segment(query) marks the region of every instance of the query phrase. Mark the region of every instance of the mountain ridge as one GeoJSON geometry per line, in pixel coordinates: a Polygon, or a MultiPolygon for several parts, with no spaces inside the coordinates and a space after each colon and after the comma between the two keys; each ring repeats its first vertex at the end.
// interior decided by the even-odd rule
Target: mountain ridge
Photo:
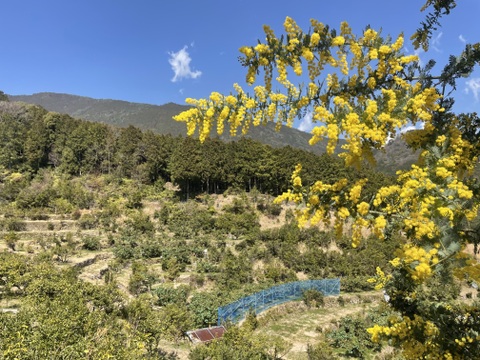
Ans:
{"type": "MultiPolygon", "coordinates": [[[[189,106],[176,104],[171,102],[161,105],[146,104],[130,102],[122,100],[100,99],[61,93],[43,92],[30,95],[8,95],[10,100],[39,105],[49,111],[65,113],[73,117],[91,121],[100,122],[121,127],[132,125],[144,130],[150,130],[157,133],[178,136],[186,136],[186,128],[185,124],[173,120],[173,116],[189,108],[189,106]]],[[[266,126],[252,127],[247,137],[275,147],[279,147],[287,145],[320,154],[325,152],[326,140],[314,146],[307,145],[311,135],[293,128],[282,127],[280,131],[275,131],[275,125],[270,123],[266,126]]],[[[237,139],[242,136],[231,138],[228,134],[219,136],[222,140],[229,141],[237,139]]]]}
{"type": "MultiPolygon", "coordinates": [[[[123,100],[105,99],[100,99],[63,93],[41,92],[30,95],[7,95],[11,101],[18,101],[41,106],[47,110],[67,114],[73,117],[120,127],[125,127],[132,125],[143,130],[148,130],[161,134],[169,134],[175,136],[186,136],[186,124],[172,120],[174,116],[190,107],[186,105],[182,105],[171,102],[161,105],[131,102],[123,100]]],[[[313,146],[308,145],[311,134],[292,128],[282,127],[280,131],[275,131],[275,124],[269,123],[265,126],[252,127],[246,137],[274,147],[290,146],[322,155],[326,150],[326,140],[320,142],[313,146]]],[[[375,155],[380,170],[393,175],[397,170],[409,168],[417,159],[417,155],[409,149],[401,138],[398,137],[387,145],[383,151],[378,151],[375,155]]],[[[238,140],[241,136],[231,138],[226,130],[219,138],[225,141],[238,140]]],[[[218,135],[212,134],[213,138],[218,135]]]]}

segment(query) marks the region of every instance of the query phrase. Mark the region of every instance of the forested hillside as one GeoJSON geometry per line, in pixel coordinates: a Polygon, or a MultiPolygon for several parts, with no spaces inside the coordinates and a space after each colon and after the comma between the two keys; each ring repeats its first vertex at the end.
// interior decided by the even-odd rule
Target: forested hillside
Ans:
{"type": "MultiPolygon", "coordinates": [[[[186,136],[186,128],[184,124],[173,121],[173,116],[187,109],[187,106],[170,103],[159,106],[155,105],[135,103],[115,100],[102,100],[66,94],[48,93],[40,93],[31,95],[18,95],[8,97],[13,101],[20,101],[31,104],[37,104],[50,111],[67,114],[75,118],[83,119],[113,125],[117,127],[125,127],[132,125],[143,130],[150,130],[158,134],[177,136],[186,136]]],[[[254,129],[246,137],[274,147],[282,147],[287,145],[304,150],[320,154],[325,152],[326,143],[322,142],[313,146],[308,145],[309,134],[292,128],[286,128],[276,131],[274,125],[268,124],[264,127],[254,129]]],[[[231,137],[223,135],[221,139],[225,141],[232,141],[231,137]]],[[[241,135],[233,139],[239,140],[241,135]]]]}
{"type": "Polygon", "coordinates": [[[289,147],[274,148],[247,138],[227,143],[217,139],[210,140],[203,144],[192,138],[156,134],[150,131],[142,131],[136,127],[116,128],[104,124],[75,119],[65,114],[49,112],[38,106],[12,102],[0,102],[1,123],[0,166],[10,172],[18,171],[32,176],[42,169],[54,169],[63,174],[71,176],[108,174],[118,178],[133,178],[145,184],[171,181],[179,185],[185,196],[199,192],[220,193],[231,187],[251,191],[254,187],[262,193],[279,194],[287,190],[292,170],[297,163],[303,163],[311,169],[306,178],[309,182],[319,178],[328,180],[341,174],[353,178],[368,177],[372,186],[385,181],[387,177],[366,168],[359,172],[347,169],[334,157],[324,155],[318,156],[313,153],[289,147]]]}
{"type": "MultiPolygon", "coordinates": [[[[362,295],[347,296],[348,292],[373,290],[366,280],[375,274],[376,265],[388,267],[387,256],[397,245],[396,239],[372,247],[369,242],[357,249],[352,249],[347,228],[343,237],[336,238],[329,228],[299,229],[291,209],[275,204],[272,197],[287,189],[293,168],[300,160],[310,168],[304,179],[320,179],[332,183],[343,177],[353,180],[369,177],[369,186],[364,190],[373,193],[380,186],[391,183],[388,177],[368,169],[357,171],[348,170],[334,158],[288,147],[274,148],[249,139],[226,143],[215,138],[201,145],[196,139],[156,134],[133,127],[121,128],[76,119],[64,114],[50,112],[38,106],[0,101],[0,306],[6,312],[0,313],[0,346],[6,359],[54,358],[97,359],[110,356],[117,359],[150,358],[170,359],[207,356],[203,351],[222,351],[214,348],[192,347],[185,338],[185,331],[215,324],[217,307],[273,285],[297,280],[341,277],[343,298],[327,302],[329,307],[350,306],[346,312],[359,312],[362,295]]],[[[249,357],[266,356],[273,351],[288,351],[293,346],[280,334],[266,337],[260,334],[276,317],[261,324],[250,319],[247,327],[230,328],[226,346],[249,357]]],[[[352,319],[365,328],[370,320],[362,317],[350,317],[321,343],[339,353],[350,351],[344,346],[333,345],[352,319]]],[[[320,293],[295,310],[305,314],[324,303],[320,293]]],[[[379,349],[366,339],[360,351],[366,354],[379,349]]],[[[320,341],[314,336],[298,341],[301,346],[320,341]]],[[[306,355],[305,350],[293,350],[291,359],[306,355]]]]}
{"type": "MultiPolygon", "coordinates": [[[[205,359],[218,355],[267,358],[306,359],[313,356],[347,356],[366,357],[393,349],[372,343],[365,329],[374,323],[385,322],[392,311],[377,302],[381,296],[367,280],[379,274],[375,268],[390,269],[389,257],[401,243],[398,233],[379,244],[372,236],[356,248],[351,248],[351,230],[347,224],[341,233],[330,227],[299,228],[291,204],[282,206],[273,202],[273,197],[290,188],[292,170],[299,161],[308,169],[303,175],[304,184],[319,180],[331,185],[343,178],[353,182],[367,177],[362,193],[369,198],[382,186],[392,184],[392,179],[365,166],[361,169],[346,168],[335,156],[320,155],[290,147],[272,147],[250,139],[227,142],[212,138],[201,145],[197,139],[157,134],[130,126],[123,128],[82,120],[24,103],[0,101],[0,288],[0,346],[6,359],[62,358],[81,359],[115,358],[120,359],[205,359]],[[218,307],[260,290],[291,281],[340,277],[342,296],[326,300],[321,293],[304,293],[304,302],[277,309],[260,318],[250,314],[242,327],[229,326],[226,339],[211,346],[192,346],[185,337],[186,331],[216,324],[218,307]],[[296,317],[314,319],[295,326],[286,332],[278,331],[278,323],[291,322],[296,317]],[[324,314],[342,314],[326,323],[324,314]]],[[[439,283],[436,287],[443,297],[455,297],[461,289],[457,283],[439,283]]]]}
{"type": "MultiPolygon", "coordinates": [[[[186,128],[184,124],[172,121],[172,117],[188,107],[171,103],[159,106],[112,100],[101,100],[66,94],[44,93],[29,95],[18,95],[8,97],[13,101],[20,101],[41,106],[47,110],[67,114],[73,117],[112,125],[118,127],[127,127],[131,125],[143,130],[150,130],[158,134],[177,136],[186,134],[186,128]]],[[[286,128],[276,131],[274,124],[268,124],[264,127],[253,128],[247,138],[278,148],[286,146],[311,152],[320,155],[325,153],[326,142],[321,142],[313,146],[307,145],[310,134],[294,129],[286,128]]],[[[400,136],[388,143],[383,150],[375,152],[375,157],[378,163],[378,170],[392,175],[399,169],[406,169],[418,159],[418,153],[412,152],[400,136]]],[[[219,138],[226,141],[232,141],[232,137],[223,135],[219,138]]]]}
{"type": "MultiPolygon", "coordinates": [[[[351,247],[351,231],[347,225],[340,234],[329,227],[299,229],[292,207],[275,204],[272,198],[290,188],[292,172],[298,162],[304,165],[303,181],[310,184],[319,179],[332,185],[343,177],[352,182],[369,178],[361,193],[371,199],[379,188],[393,183],[390,177],[364,166],[360,169],[348,168],[334,156],[320,155],[288,146],[273,147],[246,138],[230,142],[210,138],[202,144],[194,138],[158,134],[131,126],[119,127],[76,119],[66,114],[50,112],[39,106],[1,100],[0,107],[0,265],[1,347],[7,359],[53,358],[94,359],[111,356],[118,359],[144,358],[149,359],[203,359],[233,352],[249,358],[276,353],[287,359],[346,356],[366,357],[393,349],[372,342],[365,330],[376,322],[384,323],[393,312],[376,302],[382,295],[373,293],[374,285],[367,280],[379,274],[375,268],[390,269],[389,257],[401,245],[402,237],[396,233],[380,244],[372,237],[355,249],[351,247]],[[216,324],[218,307],[270,286],[298,280],[341,278],[341,298],[324,300],[321,293],[306,293],[304,303],[276,310],[259,319],[251,315],[242,327],[229,327],[228,336],[219,345],[193,347],[185,337],[186,331],[216,324]],[[298,317],[316,320],[278,332],[276,322],[289,322],[291,311],[298,317]],[[333,311],[340,315],[327,321],[325,316],[333,311]],[[335,310],[322,310],[325,303],[335,310]]],[[[455,298],[460,291],[459,282],[436,283],[441,298],[455,298]]],[[[475,297],[473,289],[463,293],[475,297]]]]}

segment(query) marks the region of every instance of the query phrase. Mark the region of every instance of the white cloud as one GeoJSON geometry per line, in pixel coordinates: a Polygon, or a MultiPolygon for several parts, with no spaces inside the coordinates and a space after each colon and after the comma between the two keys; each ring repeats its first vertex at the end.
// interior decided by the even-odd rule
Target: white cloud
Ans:
{"type": "Polygon", "coordinates": [[[422,122],[417,122],[417,123],[412,125],[408,125],[400,129],[400,133],[405,133],[409,131],[423,129],[424,127],[424,123],[422,122]]]}
{"type": "Polygon", "coordinates": [[[465,91],[468,95],[470,92],[471,91],[476,101],[479,101],[480,97],[480,78],[474,78],[467,81],[466,82],[467,88],[466,86],[465,91]]]}
{"type": "Polygon", "coordinates": [[[436,36],[432,38],[431,43],[432,48],[436,51],[438,52],[442,52],[439,47],[440,46],[440,42],[442,35],[443,37],[443,32],[439,32],[436,36]]]}
{"type": "Polygon", "coordinates": [[[190,67],[190,63],[192,59],[187,51],[188,46],[184,46],[182,49],[177,52],[169,52],[170,57],[169,62],[174,72],[174,76],[171,80],[172,82],[176,82],[185,78],[191,78],[195,79],[201,76],[202,72],[197,70],[193,71],[190,67]]]}
{"type": "Polygon", "coordinates": [[[421,66],[423,66],[423,62],[420,56],[421,54],[422,52],[423,54],[423,49],[419,48],[414,51],[414,55],[418,56],[418,64],[421,66]]]}
{"type": "Polygon", "coordinates": [[[424,123],[422,122],[418,122],[414,124],[405,125],[407,126],[402,127],[396,135],[395,137],[391,136],[388,137],[385,145],[389,143],[396,138],[397,138],[402,134],[406,133],[413,130],[419,130],[424,128],[424,123]]]}
{"type": "Polygon", "coordinates": [[[401,129],[400,128],[400,133],[404,133],[414,130],[416,130],[416,127],[412,125],[408,126],[407,126],[401,129]]]}
{"type": "Polygon", "coordinates": [[[310,112],[308,112],[303,118],[301,122],[298,127],[298,130],[306,132],[310,132],[312,130],[313,126],[312,117],[312,113],[310,112]]]}
{"type": "Polygon", "coordinates": [[[459,36],[459,40],[463,43],[465,44],[467,42],[465,38],[461,33],[459,36]]]}

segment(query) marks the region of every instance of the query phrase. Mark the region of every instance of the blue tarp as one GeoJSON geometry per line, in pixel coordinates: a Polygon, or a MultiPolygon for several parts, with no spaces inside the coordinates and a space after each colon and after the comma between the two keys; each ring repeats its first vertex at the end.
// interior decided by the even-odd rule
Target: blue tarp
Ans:
{"type": "Polygon", "coordinates": [[[277,305],[302,298],[303,292],[310,289],[315,289],[322,292],[326,296],[339,295],[340,291],[340,279],[325,279],[321,280],[314,280],[300,281],[279,285],[240,299],[223,307],[218,308],[218,325],[221,325],[228,321],[236,322],[244,318],[251,308],[257,314],[270,308],[277,305]]]}

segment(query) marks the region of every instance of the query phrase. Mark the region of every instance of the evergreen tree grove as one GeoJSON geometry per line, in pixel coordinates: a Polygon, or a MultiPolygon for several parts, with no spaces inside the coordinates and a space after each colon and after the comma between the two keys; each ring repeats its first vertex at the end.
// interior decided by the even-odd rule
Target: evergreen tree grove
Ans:
{"type": "MultiPolygon", "coordinates": [[[[480,188],[474,172],[480,150],[479,130],[480,120],[476,114],[456,114],[451,110],[454,100],[450,97],[458,78],[468,76],[480,62],[480,43],[468,44],[459,56],[452,56],[439,76],[432,75],[433,61],[422,67],[417,56],[403,54],[404,34],[391,39],[368,27],[361,35],[355,35],[347,23],[341,23],[339,32],[315,20],[311,20],[311,29],[306,33],[288,16],[284,24],[285,34],[278,38],[269,26],[265,26],[266,41],[254,46],[241,47],[240,63],[247,68],[246,82],[253,86],[262,70],[264,84],[255,86],[250,95],[235,83],[235,93],[225,96],[215,92],[206,99],[186,99],[192,108],[176,116],[176,121],[185,121],[190,136],[197,130],[201,141],[207,138],[214,126],[220,135],[227,123],[233,136],[239,128],[245,134],[250,127],[272,122],[291,127],[295,118],[311,111],[315,125],[309,144],[328,138],[327,152],[333,154],[341,137],[347,142],[341,146],[339,155],[347,165],[359,167],[365,161],[374,162],[373,151],[380,149],[406,125],[422,122],[425,127],[405,138],[411,146],[422,150],[418,163],[406,171],[398,172],[395,185],[381,187],[374,196],[367,197],[362,190],[369,179],[362,179],[350,184],[346,178],[329,184],[319,181],[309,184],[302,180],[302,168],[299,164],[292,175],[292,188],[276,201],[292,201],[300,205],[296,213],[300,226],[322,222],[330,223],[331,215],[335,215],[335,230],[342,235],[346,223],[351,223],[352,245],[356,248],[361,242],[364,229],[369,229],[380,241],[396,233],[402,234],[404,242],[402,248],[392,255],[393,271],[388,274],[378,267],[375,280],[378,288],[384,287],[391,298],[390,303],[397,313],[388,326],[376,325],[368,330],[374,341],[388,340],[402,348],[405,359],[474,359],[480,354],[480,314],[478,303],[466,303],[458,300],[458,294],[448,294],[448,286],[454,283],[454,276],[464,278],[466,274],[478,282],[479,267],[464,254],[463,250],[468,243],[476,243],[478,230],[475,225],[480,201],[480,188]],[[296,86],[290,80],[293,71],[296,76],[308,74],[309,81],[306,86],[296,86]],[[281,90],[272,89],[275,79],[281,90]],[[439,287],[447,291],[439,294],[439,287]]],[[[428,49],[429,38],[443,15],[447,15],[456,5],[455,0],[428,0],[422,9],[432,11],[411,38],[414,46],[428,49]]]]}

